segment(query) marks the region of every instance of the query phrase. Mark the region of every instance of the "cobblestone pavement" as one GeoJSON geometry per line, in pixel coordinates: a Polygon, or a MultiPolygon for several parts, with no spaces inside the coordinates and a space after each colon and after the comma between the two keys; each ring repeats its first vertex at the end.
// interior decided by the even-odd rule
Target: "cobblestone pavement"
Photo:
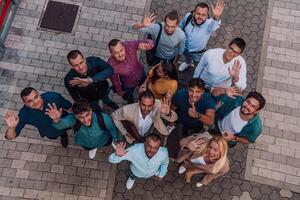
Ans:
{"type": "MultiPolygon", "coordinates": [[[[128,163],[120,163],[117,170],[113,199],[174,199],[183,200],[206,199],[210,199],[214,200],[221,199],[227,200],[231,199],[236,200],[261,199],[266,200],[289,199],[300,199],[300,194],[274,187],[258,183],[245,180],[245,173],[248,147],[240,144],[229,150],[229,158],[231,162],[231,171],[224,176],[215,180],[208,185],[201,188],[196,188],[195,184],[197,177],[193,179],[191,184],[186,184],[182,176],[177,173],[178,164],[170,162],[169,171],[163,182],[159,182],[154,180],[138,180],[132,190],[126,191],[125,185],[127,178],[128,163]]],[[[226,1],[226,7],[222,19],[223,26],[218,30],[216,35],[209,40],[209,48],[220,47],[225,47],[232,38],[238,36],[244,38],[247,44],[246,50],[243,54],[246,60],[248,69],[248,86],[246,92],[257,88],[256,83],[259,69],[260,57],[262,46],[265,22],[267,11],[268,1],[252,0],[237,0],[235,1],[226,1]]],[[[158,16],[158,20],[162,20],[163,16],[168,12],[174,9],[178,10],[182,16],[192,10],[197,1],[193,0],[166,0],[162,1],[158,0],[153,0],[151,6],[150,10],[155,12],[158,16]]],[[[180,74],[181,86],[185,86],[192,75],[194,69],[190,69],[180,74]]]]}
{"type": "Polygon", "coordinates": [[[70,138],[70,143],[67,149],[62,148],[59,140],[53,140],[41,139],[35,129],[29,126],[24,129],[19,137],[13,141],[8,141],[4,138],[5,126],[3,122],[3,115],[7,109],[18,110],[22,105],[19,93],[23,87],[30,86],[42,91],[55,91],[63,94],[66,98],[70,98],[65,88],[62,80],[69,67],[67,63],[66,56],[70,50],[79,49],[87,56],[93,55],[100,56],[106,60],[109,53],[107,46],[108,41],[113,38],[127,39],[129,40],[138,38],[138,34],[131,32],[128,28],[130,24],[141,20],[146,1],[140,0],[58,0],[61,2],[79,5],[79,13],[72,34],[66,34],[42,30],[38,28],[39,21],[48,0],[27,0],[21,2],[5,44],[7,50],[0,64],[0,121],[1,125],[0,144],[0,199],[6,200],[23,199],[67,199],[74,200],[111,199],[116,165],[110,165],[107,161],[107,156],[110,149],[97,152],[96,159],[90,161],[87,151],[81,149],[78,145],[74,145],[73,137],[70,138]]]}

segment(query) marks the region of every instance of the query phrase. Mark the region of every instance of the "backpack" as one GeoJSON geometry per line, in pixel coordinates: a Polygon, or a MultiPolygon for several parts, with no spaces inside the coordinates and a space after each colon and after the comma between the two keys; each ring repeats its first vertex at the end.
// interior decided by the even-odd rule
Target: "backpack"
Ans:
{"type": "MultiPolygon", "coordinates": [[[[155,58],[155,55],[157,46],[161,36],[162,30],[162,24],[160,23],[158,23],[159,27],[160,27],[158,35],[156,39],[155,45],[151,50],[147,50],[146,53],[146,59],[149,66],[152,66],[157,63],[154,62],[155,58]]],[[[147,39],[152,39],[152,38],[151,34],[148,34],[147,37],[147,39]]]]}
{"type": "MultiPolygon", "coordinates": [[[[100,129],[105,130],[107,130],[107,128],[105,124],[103,116],[101,112],[96,112],[97,119],[100,129]]],[[[81,124],[79,120],[77,119],[76,118],[76,122],[73,127],[74,132],[76,132],[81,128],[81,124]]]]}
{"type": "Polygon", "coordinates": [[[192,19],[193,17],[193,12],[191,12],[187,18],[183,27],[182,29],[185,33],[185,29],[186,27],[192,19]]]}

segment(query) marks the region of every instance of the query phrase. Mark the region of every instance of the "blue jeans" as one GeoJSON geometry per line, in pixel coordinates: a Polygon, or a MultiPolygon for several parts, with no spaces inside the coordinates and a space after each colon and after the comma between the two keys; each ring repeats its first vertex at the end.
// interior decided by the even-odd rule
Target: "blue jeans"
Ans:
{"type": "MultiPolygon", "coordinates": [[[[101,96],[100,101],[101,99],[104,104],[108,104],[112,101],[111,100],[109,97],[110,88],[109,86],[106,92],[105,92],[103,96],[101,96]]],[[[98,112],[102,111],[101,107],[99,105],[99,100],[95,101],[89,102],[89,104],[91,107],[93,111],[100,111],[98,112]]]]}

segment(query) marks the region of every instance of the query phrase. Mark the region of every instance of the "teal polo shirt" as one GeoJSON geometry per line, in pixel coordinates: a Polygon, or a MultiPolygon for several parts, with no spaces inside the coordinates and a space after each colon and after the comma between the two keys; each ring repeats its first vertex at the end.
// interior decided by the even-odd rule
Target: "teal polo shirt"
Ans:
{"type": "MultiPolygon", "coordinates": [[[[232,111],[236,108],[242,105],[244,101],[244,97],[238,96],[234,99],[229,97],[226,95],[222,95],[215,98],[217,99],[217,100],[222,102],[222,106],[217,110],[215,120],[216,118],[216,122],[220,120],[221,120],[225,117],[232,111]]],[[[239,133],[236,134],[236,136],[245,137],[249,142],[250,143],[254,143],[259,135],[261,134],[262,130],[262,124],[261,120],[258,115],[254,115],[256,116],[250,120],[242,129],[239,133]]],[[[218,127],[217,122],[216,124],[218,127]]]]}
{"type": "MultiPolygon", "coordinates": [[[[52,124],[52,119],[47,115],[45,113],[49,103],[54,103],[56,104],[58,108],[63,108],[64,110],[68,110],[72,105],[69,101],[64,98],[61,94],[54,92],[48,92],[41,94],[41,96],[44,101],[44,104],[42,110],[30,108],[24,105],[19,112],[18,117],[19,115],[19,122],[16,128],[16,136],[20,135],[21,131],[24,127],[27,124],[31,125],[37,128],[39,133],[41,137],[46,137],[50,139],[54,139],[66,133],[66,129],[59,130],[53,127],[52,124]]],[[[63,116],[67,115],[67,111],[63,111],[63,116]]]]}

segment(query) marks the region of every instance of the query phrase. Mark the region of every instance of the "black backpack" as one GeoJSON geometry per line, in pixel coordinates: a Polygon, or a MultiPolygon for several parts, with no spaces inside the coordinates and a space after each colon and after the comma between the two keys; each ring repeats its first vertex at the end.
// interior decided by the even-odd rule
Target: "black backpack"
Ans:
{"type": "MultiPolygon", "coordinates": [[[[101,112],[96,112],[97,119],[100,129],[105,130],[107,130],[107,128],[105,124],[103,116],[101,112]]],[[[80,124],[79,120],[76,119],[76,122],[73,127],[74,132],[77,132],[81,127],[81,122],[80,124]]]]}
{"type": "MultiPolygon", "coordinates": [[[[158,24],[160,27],[158,35],[156,39],[155,45],[151,50],[147,50],[146,53],[146,59],[149,66],[152,66],[156,64],[155,61],[155,55],[157,46],[161,36],[162,30],[162,25],[163,24],[159,23],[158,24]]],[[[147,37],[147,39],[152,39],[152,38],[151,34],[148,34],[147,37]]]]}
{"type": "Polygon", "coordinates": [[[192,19],[193,17],[193,13],[191,12],[187,18],[183,27],[182,29],[185,33],[185,29],[186,27],[192,19]]]}

